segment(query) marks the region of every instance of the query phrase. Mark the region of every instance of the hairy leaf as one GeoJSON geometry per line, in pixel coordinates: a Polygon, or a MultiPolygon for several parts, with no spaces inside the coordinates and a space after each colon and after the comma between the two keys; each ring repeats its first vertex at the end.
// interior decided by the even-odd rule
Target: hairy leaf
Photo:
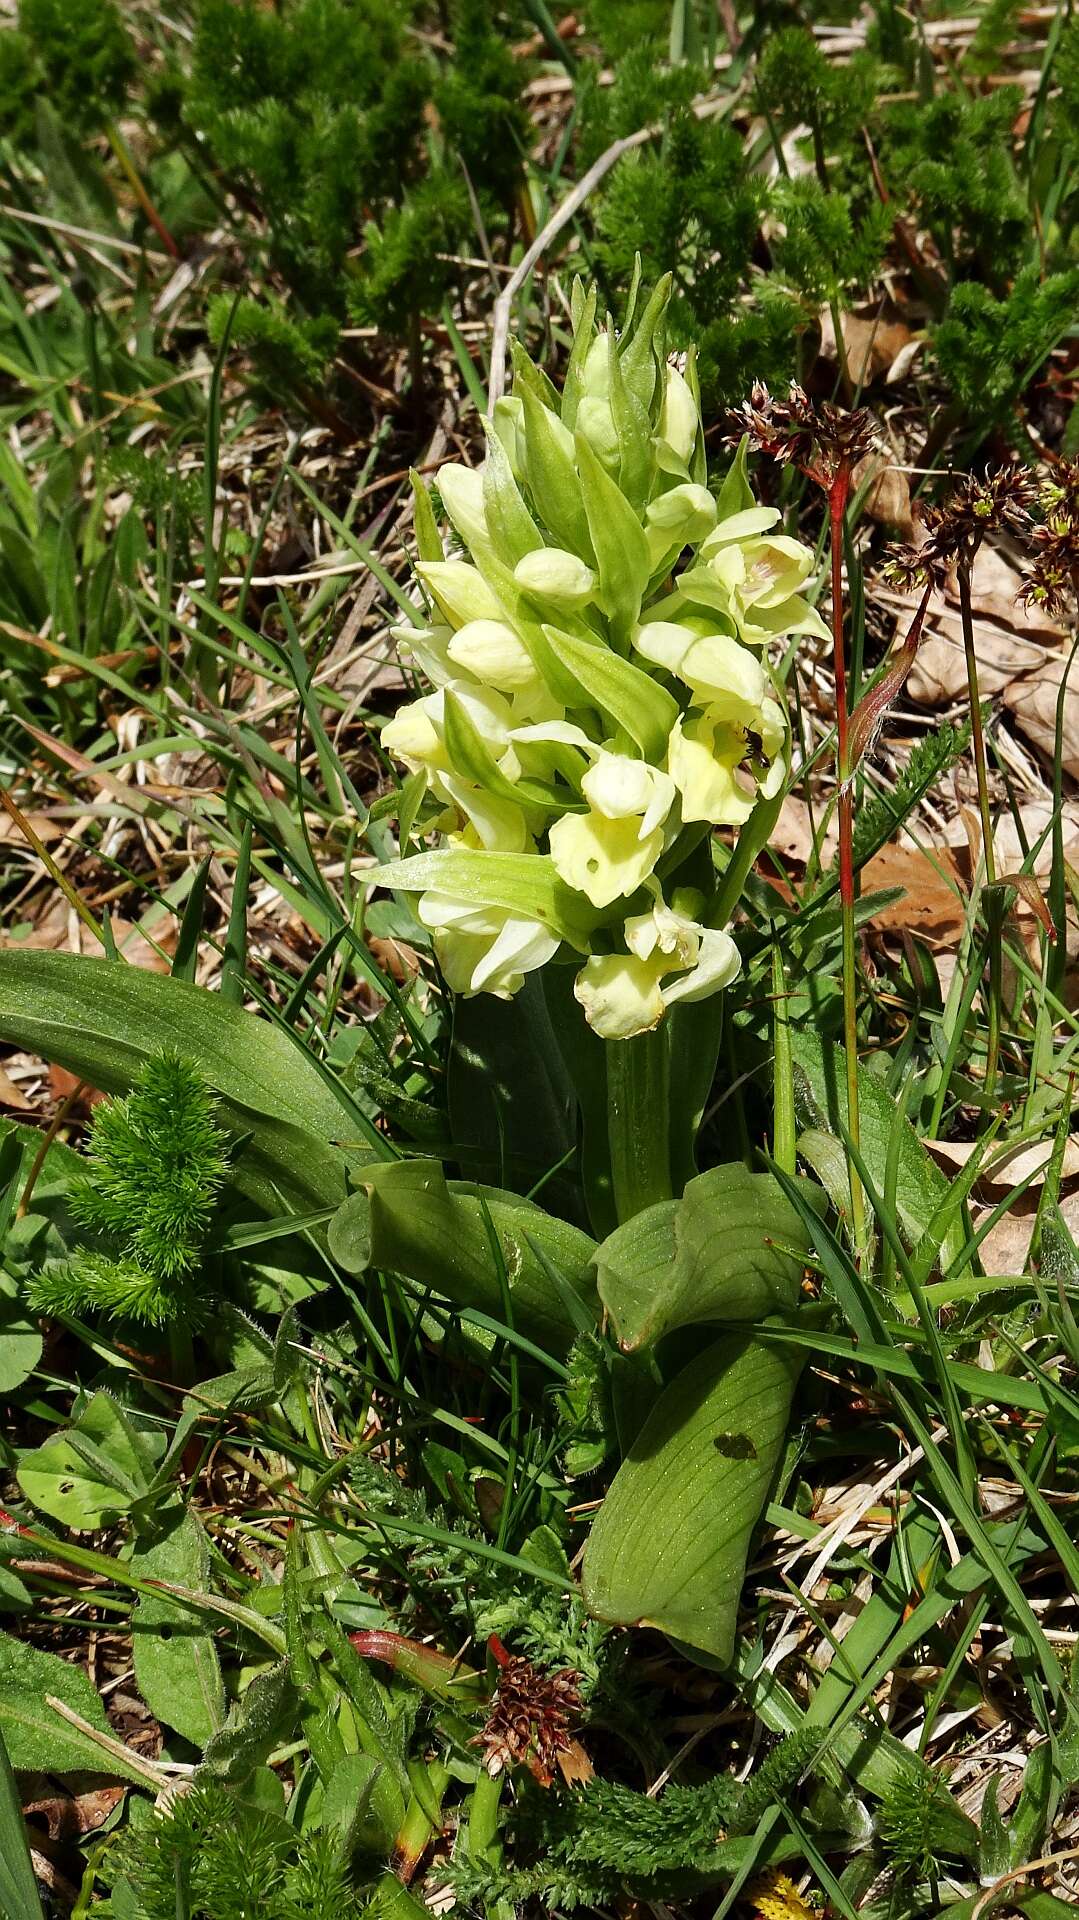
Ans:
{"type": "Polygon", "coordinates": [[[106,1753],[47,1704],[47,1695],[60,1700],[96,1729],[106,1734],[110,1730],[97,1692],[83,1668],[5,1634],[0,1634],[0,1732],[14,1770],[59,1773],[89,1771],[142,1780],[142,1775],[106,1753]]]}

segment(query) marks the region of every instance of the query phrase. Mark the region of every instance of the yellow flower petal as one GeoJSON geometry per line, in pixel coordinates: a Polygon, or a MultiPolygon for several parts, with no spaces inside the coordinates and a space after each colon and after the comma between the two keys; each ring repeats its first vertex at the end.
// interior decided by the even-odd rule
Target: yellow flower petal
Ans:
{"type": "Polygon", "coordinates": [[[652,871],[663,849],[663,831],[659,827],[641,839],[639,818],[635,815],[619,819],[608,819],[599,813],[567,814],[552,826],[549,837],[550,851],[557,872],[567,885],[584,894],[596,908],[603,909],[618,899],[635,892],[652,871]]]}
{"type": "Polygon", "coordinates": [[[628,955],[591,956],[576,977],[574,993],[592,1029],[605,1039],[625,1039],[653,1029],[663,1017],[664,1005],[656,963],[628,955]]]}

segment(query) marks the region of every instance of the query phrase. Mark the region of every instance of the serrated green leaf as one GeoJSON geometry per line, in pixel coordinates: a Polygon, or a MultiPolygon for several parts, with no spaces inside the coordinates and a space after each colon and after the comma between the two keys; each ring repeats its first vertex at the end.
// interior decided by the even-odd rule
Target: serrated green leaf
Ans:
{"type": "Polygon", "coordinates": [[[651,1344],[676,1327],[713,1321],[754,1322],[797,1305],[802,1262],[784,1248],[808,1249],[808,1239],[801,1219],[769,1174],[752,1174],[739,1162],[714,1168],[690,1181],[680,1201],[660,1202],[617,1229],[602,1244],[596,1255],[597,1286],[621,1346],[629,1352],[651,1344]]]}
{"type": "Polygon", "coordinates": [[[790,1406],[800,1362],[748,1335],[725,1338],[697,1356],[660,1395],[620,1467],[586,1545],[583,1588],[589,1608],[600,1618],[621,1625],[648,1624],[727,1663],[734,1648],[738,1604],[752,1532],[763,1510],[785,1443],[790,1406]]]}

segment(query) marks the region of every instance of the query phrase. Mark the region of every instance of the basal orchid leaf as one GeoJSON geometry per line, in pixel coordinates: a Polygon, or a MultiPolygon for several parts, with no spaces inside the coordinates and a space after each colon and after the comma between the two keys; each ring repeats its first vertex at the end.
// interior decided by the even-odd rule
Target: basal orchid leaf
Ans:
{"type": "Polygon", "coordinates": [[[448,1182],[438,1162],[413,1160],[371,1169],[330,1223],[330,1250],[345,1270],[355,1274],[378,1268],[398,1273],[462,1306],[475,1308],[502,1322],[505,1318],[501,1261],[515,1330],[555,1352],[565,1352],[578,1329],[550,1269],[583,1301],[596,1307],[590,1268],[596,1245],[588,1235],[516,1195],[461,1182],[448,1182]]]}
{"type": "Polygon", "coordinates": [[[751,1538],[767,1499],[784,1446],[791,1402],[801,1362],[748,1334],[724,1338],[698,1355],[662,1392],[621,1465],[587,1543],[583,1572],[585,1598],[594,1615],[617,1625],[650,1625],[726,1664],[733,1653],[739,1599],[751,1538]]]}
{"type": "Polygon", "coordinates": [[[802,1269],[798,1251],[809,1249],[804,1224],[770,1175],[751,1173],[739,1162],[714,1168],[690,1181],[681,1200],[661,1202],[614,1231],[602,1244],[596,1256],[598,1290],[621,1346],[629,1352],[650,1345],[675,1327],[712,1321],[751,1322],[793,1309],[797,1302],[802,1269]]]}
{"type": "MultiPolygon", "coordinates": [[[[194,1063],[220,1100],[219,1119],[244,1143],[233,1169],[233,1184],[276,1213],[282,1196],[307,1210],[345,1197],[345,1158],[333,1143],[357,1140],[357,1115],[322,1076],[304,1049],[281,1029],[199,986],[119,963],[68,954],[8,951],[0,954],[0,1037],[62,1066],[102,1092],[128,1092],[149,1060],[166,1045],[194,1063]]],[[[355,1148],[353,1158],[364,1159],[367,1149],[355,1148]]]]}

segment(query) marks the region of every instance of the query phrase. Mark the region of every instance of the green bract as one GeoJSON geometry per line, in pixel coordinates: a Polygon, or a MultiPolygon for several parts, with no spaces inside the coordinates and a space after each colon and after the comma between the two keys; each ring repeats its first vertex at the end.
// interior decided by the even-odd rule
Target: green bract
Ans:
{"type": "Polygon", "coordinates": [[[437,475],[441,500],[468,557],[445,557],[425,495],[417,518],[422,556],[416,569],[429,606],[429,625],[396,630],[402,654],[433,686],[382,728],[383,747],[426,783],[425,825],[439,836],[439,851],[376,872],[382,883],[422,892],[418,910],[452,989],[510,997],[565,944],[586,955],[574,989],[590,1023],[605,1038],[627,1038],[655,1027],[673,1002],[703,998],[731,982],[741,963],[730,935],[702,923],[703,901],[665,893],[660,874],[674,875],[707,826],[741,827],[786,778],[789,733],[784,709],[760,647],[780,635],[824,630],[802,591],[813,564],[810,549],[774,530],[779,514],[754,502],[741,449],[717,498],[708,491],[701,416],[692,355],[683,372],[665,359],[663,325],[670,285],[664,282],[621,332],[595,324],[596,292],[573,291],[574,342],[562,397],[517,349],[515,389],[494,408],[483,467],[444,466],[437,475]]]}

